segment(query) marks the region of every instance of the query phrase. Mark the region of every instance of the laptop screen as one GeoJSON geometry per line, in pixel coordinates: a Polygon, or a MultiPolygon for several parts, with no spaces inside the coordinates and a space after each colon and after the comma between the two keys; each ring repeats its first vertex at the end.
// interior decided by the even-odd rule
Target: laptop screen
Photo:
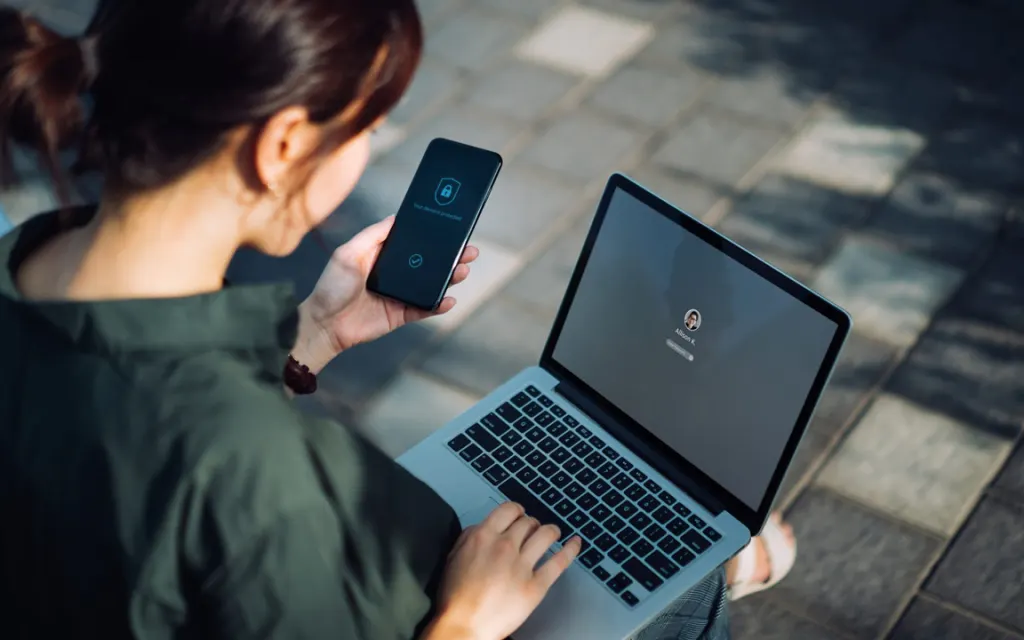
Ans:
{"type": "Polygon", "coordinates": [[[837,324],[802,301],[622,189],[614,190],[598,234],[552,351],[552,359],[752,509],[758,510],[837,332],[837,324]]]}

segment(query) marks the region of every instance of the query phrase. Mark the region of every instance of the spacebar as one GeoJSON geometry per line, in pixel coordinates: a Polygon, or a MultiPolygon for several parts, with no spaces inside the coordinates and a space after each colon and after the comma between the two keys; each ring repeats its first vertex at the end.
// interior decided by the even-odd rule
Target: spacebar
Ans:
{"type": "Polygon", "coordinates": [[[542,524],[553,524],[558,526],[563,540],[573,533],[573,528],[566,523],[561,517],[531,493],[520,483],[514,479],[510,479],[499,486],[499,490],[512,501],[518,503],[524,507],[526,514],[535,518],[542,524]]]}

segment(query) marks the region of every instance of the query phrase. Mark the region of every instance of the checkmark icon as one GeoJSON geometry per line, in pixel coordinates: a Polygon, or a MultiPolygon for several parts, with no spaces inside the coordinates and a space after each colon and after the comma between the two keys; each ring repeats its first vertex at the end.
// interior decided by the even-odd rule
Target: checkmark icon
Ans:
{"type": "Polygon", "coordinates": [[[422,255],[418,254],[413,254],[409,259],[408,263],[411,268],[419,268],[423,263],[423,259],[422,255]]]}

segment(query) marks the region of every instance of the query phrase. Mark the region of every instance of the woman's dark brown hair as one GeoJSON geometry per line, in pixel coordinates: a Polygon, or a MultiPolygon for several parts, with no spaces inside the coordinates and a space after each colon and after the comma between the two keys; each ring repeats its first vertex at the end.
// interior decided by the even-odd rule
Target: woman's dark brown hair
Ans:
{"type": "Polygon", "coordinates": [[[11,142],[34,148],[65,202],[68,190],[58,154],[65,149],[79,149],[84,159],[98,164],[110,186],[128,190],[147,189],[166,185],[219,152],[230,131],[244,125],[258,127],[278,111],[290,106],[305,106],[314,122],[327,125],[321,153],[330,153],[366,129],[395,106],[407,88],[418,64],[422,46],[421,24],[413,0],[109,0],[85,38],[75,40],[57,34],[26,13],[0,7],[0,186],[17,182],[11,159],[11,142]],[[358,102],[358,111],[342,120],[337,116],[358,102]]]}

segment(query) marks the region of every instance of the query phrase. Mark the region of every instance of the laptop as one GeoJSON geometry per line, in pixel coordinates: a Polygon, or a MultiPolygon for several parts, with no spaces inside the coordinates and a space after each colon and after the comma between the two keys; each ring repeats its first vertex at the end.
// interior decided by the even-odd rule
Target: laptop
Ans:
{"type": "Polygon", "coordinates": [[[479,522],[502,501],[515,500],[542,523],[557,523],[565,537],[581,535],[584,550],[517,634],[516,640],[626,639],[748,544],[764,525],[786,471],[829,378],[853,322],[845,311],[625,176],[617,174],[610,178],[538,365],[522,371],[456,419],[400,457],[398,461],[452,504],[465,527],[479,522]]]}

